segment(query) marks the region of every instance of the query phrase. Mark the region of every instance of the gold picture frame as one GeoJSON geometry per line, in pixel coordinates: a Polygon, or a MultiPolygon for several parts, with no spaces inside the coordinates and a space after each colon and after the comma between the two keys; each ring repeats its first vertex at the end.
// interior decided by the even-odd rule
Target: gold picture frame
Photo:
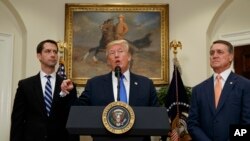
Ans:
{"type": "Polygon", "coordinates": [[[133,64],[131,71],[138,74],[143,75],[153,80],[155,85],[163,85],[169,83],[169,8],[168,4],[132,4],[134,5],[126,4],[76,4],[65,4],[65,42],[68,43],[64,53],[66,72],[67,76],[71,79],[78,85],[85,86],[87,80],[95,76],[110,72],[110,68],[106,65],[105,47],[100,45],[103,35],[102,28],[109,20],[115,25],[117,24],[119,16],[124,16],[128,27],[128,31],[124,38],[127,40],[134,49],[133,64]]]}

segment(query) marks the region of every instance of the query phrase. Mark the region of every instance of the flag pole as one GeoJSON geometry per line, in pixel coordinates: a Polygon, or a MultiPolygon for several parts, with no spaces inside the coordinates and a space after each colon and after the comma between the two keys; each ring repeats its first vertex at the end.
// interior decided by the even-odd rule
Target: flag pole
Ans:
{"type": "MultiPolygon", "coordinates": [[[[173,49],[174,58],[173,59],[174,68],[171,82],[168,88],[166,99],[165,106],[167,110],[171,124],[171,130],[168,134],[170,141],[191,141],[191,138],[188,132],[187,127],[187,121],[189,106],[189,102],[185,87],[182,81],[181,74],[181,68],[179,62],[177,58],[178,48],[182,49],[182,45],[180,41],[173,40],[170,44],[170,49],[173,49]]],[[[161,138],[165,141],[167,139],[163,138],[161,138]]]]}
{"type": "MultiPolygon", "coordinates": [[[[172,129],[177,129],[177,134],[179,134],[180,119],[179,114],[180,116],[179,103],[179,98],[178,85],[177,70],[178,69],[180,73],[181,71],[177,56],[178,51],[177,50],[178,48],[182,49],[182,45],[180,41],[174,40],[170,42],[170,48],[171,50],[173,47],[173,52],[174,56],[173,60],[174,66],[175,85],[176,93],[176,112],[177,110],[176,119],[175,117],[176,121],[175,124],[172,124],[172,129]]],[[[173,140],[172,138],[171,140],[173,140]]],[[[178,138],[177,140],[179,140],[178,138]]]]}
{"type": "Polygon", "coordinates": [[[65,52],[67,48],[67,43],[63,41],[59,41],[61,40],[57,41],[57,43],[59,54],[59,64],[58,68],[57,73],[59,73],[59,75],[60,75],[65,79],[66,79],[66,75],[67,77],[65,70],[65,52]]]}

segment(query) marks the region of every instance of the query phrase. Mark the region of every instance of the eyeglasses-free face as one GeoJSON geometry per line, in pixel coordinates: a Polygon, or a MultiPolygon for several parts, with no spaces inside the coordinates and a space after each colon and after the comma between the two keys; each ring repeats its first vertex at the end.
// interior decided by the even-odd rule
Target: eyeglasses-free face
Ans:
{"type": "Polygon", "coordinates": [[[107,56],[107,60],[109,65],[110,65],[112,70],[114,70],[116,66],[120,66],[122,71],[122,73],[126,71],[129,67],[129,63],[131,59],[131,55],[129,54],[127,49],[121,45],[120,44],[117,44],[113,45],[113,46],[109,48],[107,56]]]}

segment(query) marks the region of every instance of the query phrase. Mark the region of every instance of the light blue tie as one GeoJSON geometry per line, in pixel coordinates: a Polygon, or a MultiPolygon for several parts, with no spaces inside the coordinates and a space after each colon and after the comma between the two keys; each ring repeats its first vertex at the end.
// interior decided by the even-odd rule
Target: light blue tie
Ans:
{"type": "Polygon", "coordinates": [[[50,115],[50,111],[52,103],[52,89],[50,80],[51,76],[50,75],[46,75],[48,76],[44,76],[48,79],[47,80],[45,87],[45,94],[44,98],[46,107],[47,115],[49,116],[50,115]]]}
{"type": "Polygon", "coordinates": [[[123,80],[125,78],[123,74],[120,78],[120,101],[122,101],[126,103],[127,103],[127,98],[125,86],[123,80]]]}

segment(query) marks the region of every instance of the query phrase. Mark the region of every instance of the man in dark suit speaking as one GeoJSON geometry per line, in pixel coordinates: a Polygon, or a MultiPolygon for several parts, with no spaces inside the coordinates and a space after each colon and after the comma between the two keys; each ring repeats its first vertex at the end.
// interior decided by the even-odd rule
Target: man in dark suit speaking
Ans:
{"type": "Polygon", "coordinates": [[[192,94],[191,105],[187,125],[188,123],[188,130],[191,135],[193,141],[229,141],[229,130],[231,124],[250,124],[250,80],[247,79],[232,72],[230,68],[233,60],[233,48],[232,44],[226,41],[222,40],[218,40],[212,43],[210,50],[210,65],[214,71],[214,75],[209,78],[193,88],[192,94]]]}
{"type": "MultiPolygon", "coordinates": [[[[121,100],[127,102],[131,106],[157,106],[159,105],[157,96],[155,88],[153,84],[152,80],[149,79],[143,76],[137,75],[133,73],[129,70],[131,64],[132,58],[132,51],[127,41],[125,40],[115,40],[111,42],[106,46],[106,52],[107,62],[111,69],[111,72],[107,74],[94,77],[87,82],[85,89],[78,99],[77,101],[78,105],[104,106],[105,106],[112,102],[117,101],[117,87],[118,81],[115,75],[115,69],[118,65],[121,69],[122,76],[124,77],[123,82],[125,87],[126,95],[125,97],[121,96],[120,97],[121,100]]],[[[61,88],[65,93],[69,93],[73,86],[72,82],[68,79],[62,83],[61,88]]],[[[142,139],[145,141],[151,138],[147,137],[142,139]]],[[[94,140],[97,140],[99,138],[94,137],[94,140]]],[[[112,138],[115,140],[115,137],[112,138]]]]}
{"type": "Polygon", "coordinates": [[[63,80],[63,78],[56,74],[55,66],[56,66],[58,59],[58,47],[56,42],[52,40],[44,40],[38,44],[37,49],[37,57],[41,64],[41,68],[40,72],[36,75],[19,81],[17,91],[15,97],[13,109],[11,119],[11,126],[10,141],[75,141],[79,140],[79,136],[74,136],[69,134],[66,129],[66,123],[71,103],[77,96],[76,93],[76,89],[71,90],[72,94],[63,97],[59,95],[61,90],[60,86],[63,80]]]}

